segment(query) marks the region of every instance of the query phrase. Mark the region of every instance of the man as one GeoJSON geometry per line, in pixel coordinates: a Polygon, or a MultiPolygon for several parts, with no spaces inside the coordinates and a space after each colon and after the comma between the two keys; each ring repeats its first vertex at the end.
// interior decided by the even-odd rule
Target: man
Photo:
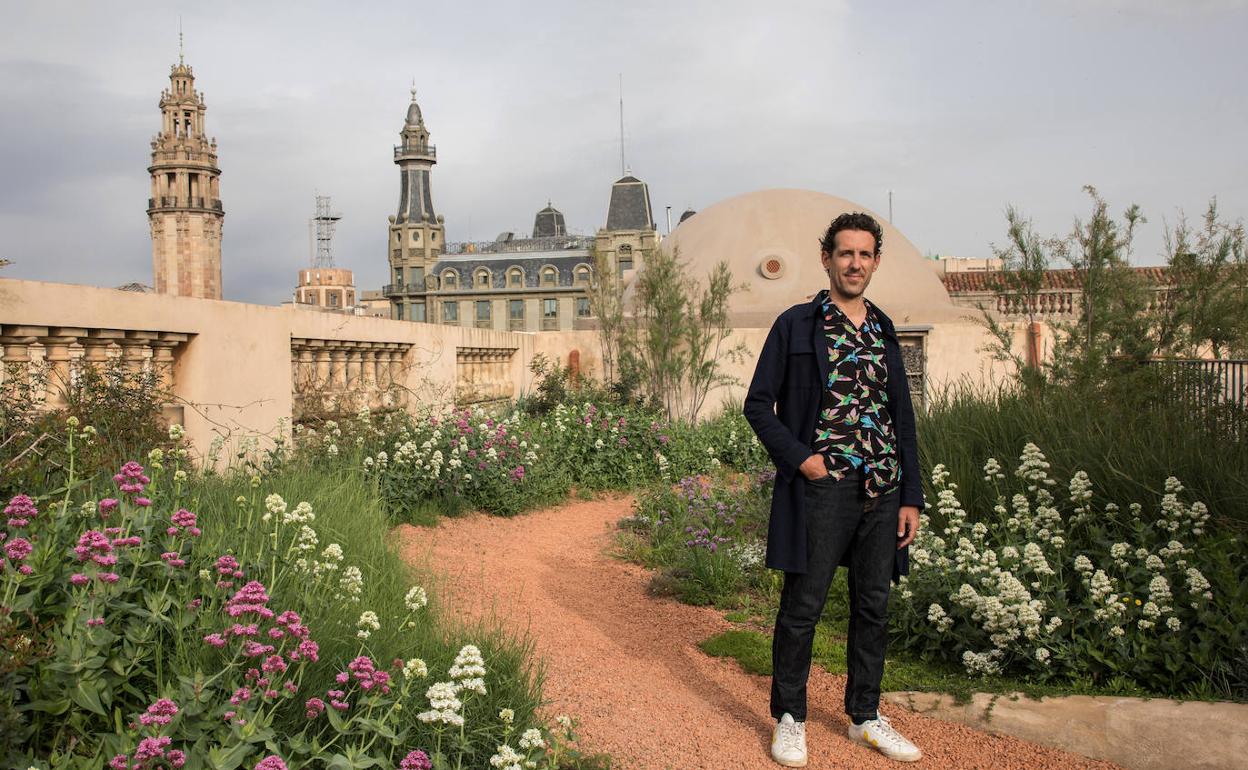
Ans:
{"type": "Polygon", "coordinates": [[[848,679],[845,698],[849,737],[900,761],[917,761],[922,753],[877,713],[887,636],[886,613],[891,580],[908,572],[908,546],[915,536],[923,503],[913,413],[901,351],[891,319],[862,296],[881,260],[882,227],[866,213],[845,213],[834,219],[821,241],[821,260],[830,282],[812,301],[794,306],[778,316],[764,344],[744,405],[744,414],[776,465],[767,549],[767,567],[786,572],[773,638],[772,716],[776,721],[771,752],[774,760],[787,767],[805,767],[806,691],[814,632],[838,564],[849,567],[848,679]]]}

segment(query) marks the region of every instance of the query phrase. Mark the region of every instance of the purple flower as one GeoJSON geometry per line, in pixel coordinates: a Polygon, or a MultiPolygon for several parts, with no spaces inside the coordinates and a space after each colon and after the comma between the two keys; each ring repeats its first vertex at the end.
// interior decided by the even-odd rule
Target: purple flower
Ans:
{"type": "Polygon", "coordinates": [[[75,586],[81,586],[86,585],[89,581],[88,576],[82,573],[74,573],[69,579],[70,583],[75,586]]]}
{"type": "Polygon", "coordinates": [[[224,576],[231,576],[239,567],[239,563],[233,556],[227,555],[222,555],[216,561],[215,565],[218,573],[224,576]]]}
{"type": "Polygon", "coordinates": [[[20,494],[12,498],[4,509],[4,514],[8,516],[8,527],[18,528],[27,526],[30,520],[36,517],[38,512],[32,499],[28,495],[20,494]]]}
{"type": "Polygon", "coordinates": [[[166,552],[161,554],[161,559],[173,567],[180,567],[185,566],[185,561],[180,558],[179,552],[166,552]]]}
{"type": "Polygon", "coordinates": [[[105,573],[98,573],[97,578],[104,583],[111,584],[118,582],[120,576],[115,573],[109,572],[105,573]]]}
{"type": "Polygon", "coordinates": [[[270,755],[256,764],[254,770],[287,770],[287,766],[279,756],[275,755],[270,755]]]}
{"type": "Polygon", "coordinates": [[[28,540],[19,537],[9,541],[4,546],[5,553],[12,561],[23,561],[33,551],[33,547],[28,540]]]}
{"type": "Polygon", "coordinates": [[[126,754],[118,754],[113,757],[108,766],[112,770],[127,770],[127,763],[128,759],[126,754]]]}
{"type": "Polygon", "coordinates": [[[186,754],[180,750],[171,750],[167,753],[166,758],[170,763],[172,767],[176,770],[184,765],[186,761],[186,754]]]}
{"type": "Polygon", "coordinates": [[[165,757],[165,751],[171,742],[171,738],[167,736],[158,736],[143,739],[139,744],[134,756],[137,765],[148,760],[159,759],[165,757]]]}
{"type": "Polygon", "coordinates": [[[252,694],[249,688],[240,686],[230,698],[230,703],[233,705],[239,705],[249,700],[252,694]]]}
{"type": "Polygon", "coordinates": [[[218,648],[226,647],[227,641],[220,633],[214,633],[203,637],[203,641],[212,646],[218,648]]]}
{"type": "Polygon", "coordinates": [[[245,614],[254,614],[266,619],[274,616],[273,611],[266,606],[269,599],[264,586],[259,582],[253,580],[242,586],[227,603],[225,609],[226,613],[232,617],[238,617],[245,614]]]}
{"type": "Polygon", "coordinates": [[[103,617],[98,617],[96,618],[91,618],[86,621],[86,625],[90,628],[98,627],[104,625],[105,621],[103,617]]]}
{"type": "Polygon", "coordinates": [[[119,500],[112,498],[104,498],[98,504],[98,509],[101,514],[106,515],[114,509],[118,507],[119,503],[119,500]]]}
{"type": "Polygon", "coordinates": [[[166,698],[161,698],[147,708],[146,712],[140,716],[140,723],[146,726],[168,724],[179,711],[177,704],[173,700],[166,698]]]}
{"type": "Polygon", "coordinates": [[[426,753],[420,750],[415,750],[406,755],[401,761],[399,765],[400,770],[432,770],[432,763],[426,753]]]}
{"type": "Polygon", "coordinates": [[[321,698],[313,697],[305,703],[306,713],[307,719],[313,719],[323,713],[326,707],[325,703],[321,698]]]}

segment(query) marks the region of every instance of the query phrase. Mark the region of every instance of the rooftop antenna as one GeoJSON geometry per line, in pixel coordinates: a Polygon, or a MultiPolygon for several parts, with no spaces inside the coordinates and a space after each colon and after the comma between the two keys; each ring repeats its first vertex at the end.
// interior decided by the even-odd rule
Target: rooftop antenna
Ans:
{"type": "Polygon", "coordinates": [[[182,24],[182,18],[179,14],[179,65],[184,66],[184,46],[182,24]]]}
{"type": "Polygon", "coordinates": [[[625,161],[624,128],[624,111],[622,81],[622,73],[619,73],[619,83],[620,97],[619,102],[620,124],[620,144],[621,172],[622,176],[627,174],[627,167],[625,161]]]}
{"type": "Polygon", "coordinates": [[[330,196],[315,195],[316,213],[309,224],[314,224],[316,235],[316,247],[312,262],[312,268],[332,268],[334,265],[332,253],[332,239],[336,222],[342,218],[340,214],[331,213],[330,196]]]}

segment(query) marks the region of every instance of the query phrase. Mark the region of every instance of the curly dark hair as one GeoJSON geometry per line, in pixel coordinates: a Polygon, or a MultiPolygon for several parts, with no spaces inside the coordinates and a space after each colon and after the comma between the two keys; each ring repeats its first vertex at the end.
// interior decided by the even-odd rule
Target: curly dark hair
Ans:
{"type": "Polygon", "coordinates": [[[833,253],[835,245],[834,236],[842,230],[858,230],[868,232],[873,235],[875,242],[874,255],[879,256],[882,247],[883,235],[881,225],[871,216],[863,212],[847,212],[839,215],[832,222],[820,242],[822,249],[829,254],[833,253]]]}

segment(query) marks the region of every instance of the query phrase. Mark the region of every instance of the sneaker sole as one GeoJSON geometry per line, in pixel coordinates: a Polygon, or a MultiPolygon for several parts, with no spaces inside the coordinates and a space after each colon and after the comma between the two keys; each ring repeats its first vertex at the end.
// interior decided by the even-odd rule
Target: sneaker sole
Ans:
{"type": "Polygon", "coordinates": [[[786,767],[801,768],[807,766],[807,760],[802,760],[798,761],[792,760],[784,760],[777,758],[773,755],[772,757],[773,761],[782,766],[786,767]]]}
{"type": "Polygon", "coordinates": [[[862,738],[852,734],[848,737],[856,744],[875,751],[888,758],[895,761],[908,763],[917,762],[922,759],[922,755],[921,751],[914,755],[899,755],[891,753],[880,747],[873,745],[862,738]]]}

